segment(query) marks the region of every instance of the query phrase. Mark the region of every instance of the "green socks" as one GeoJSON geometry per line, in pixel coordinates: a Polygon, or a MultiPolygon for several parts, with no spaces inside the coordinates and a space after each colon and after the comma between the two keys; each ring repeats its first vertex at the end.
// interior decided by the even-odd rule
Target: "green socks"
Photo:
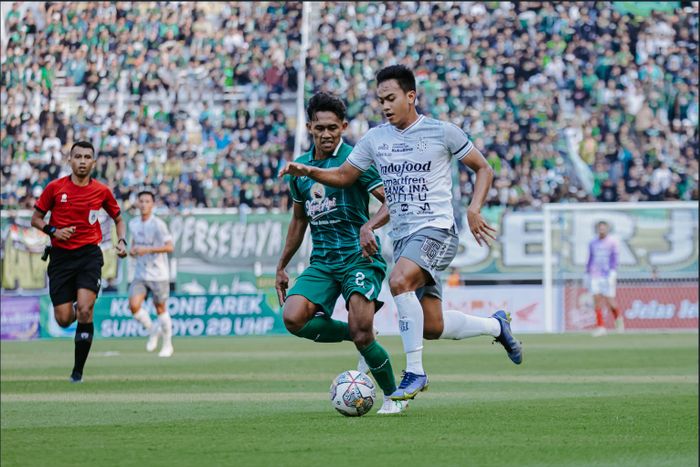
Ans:
{"type": "MultiPolygon", "coordinates": [[[[316,342],[329,343],[347,341],[352,341],[348,324],[342,321],[334,320],[324,316],[315,316],[300,330],[294,334],[299,337],[305,338],[316,342]]],[[[368,346],[359,352],[365,359],[377,383],[386,395],[393,393],[396,389],[396,384],[389,356],[385,349],[375,340],[368,346]]]]}
{"type": "Polygon", "coordinates": [[[370,368],[372,374],[385,395],[389,395],[394,392],[397,388],[389,355],[383,347],[375,340],[369,346],[359,351],[365,360],[370,368]]]}
{"type": "Polygon", "coordinates": [[[315,316],[300,330],[293,334],[317,342],[328,343],[346,341],[352,341],[350,334],[349,327],[347,323],[331,319],[324,316],[315,316]]]}

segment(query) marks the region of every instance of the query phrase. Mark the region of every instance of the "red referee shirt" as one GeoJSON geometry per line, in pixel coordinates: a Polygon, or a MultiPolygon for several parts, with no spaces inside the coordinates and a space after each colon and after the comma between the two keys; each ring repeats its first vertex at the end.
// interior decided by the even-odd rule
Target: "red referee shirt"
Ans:
{"type": "Polygon", "coordinates": [[[89,244],[100,245],[102,238],[101,228],[98,219],[98,212],[102,207],[115,220],[120,214],[120,209],[110,189],[105,185],[93,179],[85,186],[79,186],[73,183],[70,175],[50,182],[46,187],[35,205],[35,209],[44,214],[51,210],[50,224],[60,229],[66,227],[75,226],[75,231],[68,241],[62,241],[56,238],[51,239],[52,245],[64,249],[75,249],[89,244]]]}

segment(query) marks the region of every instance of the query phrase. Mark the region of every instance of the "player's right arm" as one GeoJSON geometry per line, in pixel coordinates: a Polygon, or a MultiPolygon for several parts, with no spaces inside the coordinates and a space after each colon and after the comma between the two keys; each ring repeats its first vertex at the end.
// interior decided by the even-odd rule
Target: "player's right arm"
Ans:
{"type": "Polygon", "coordinates": [[[286,267],[303,242],[304,236],[308,225],[308,221],[303,204],[294,201],[293,208],[293,215],[288,230],[284,248],[277,266],[275,285],[280,305],[281,307],[286,299],[286,291],[289,285],[289,278],[285,270],[286,267]]]}
{"type": "Polygon", "coordinates": [[[53,191],[54,185],[50,183],[44,190],[36,204],[31,220],[31,225],[36,228],[42,231],[51,237],[57,238],[63,241],[67,241],[75,231],[75,226],[71,226],[63,228],[57,228],[45,222],[44,218],[48,212],[53,208],[53,191]]]}
{"type": "Polygon", "coordinates": [[[299,177],[306,176],[320,183],[330,186],[343,188],[351,186],[359,177],[362,172],[357,168],[345,161],[341,166],[333,168],[325,169],[294,162],[288,163],[280,172],[279,176],[290,175],[299,177]]]}
{"type": "Polygon", "coordinates": [[[289,175],[298,176],[306,176],[325,185],[336,187],[345,188],[351,186],[373,163],[374,150],[371,141],[371,130],[355,145],[352,151],[344,163],[338,167],[326,169],[311,166],[293,162],[287,164],[280,172],[279,176],[289,175]]]}

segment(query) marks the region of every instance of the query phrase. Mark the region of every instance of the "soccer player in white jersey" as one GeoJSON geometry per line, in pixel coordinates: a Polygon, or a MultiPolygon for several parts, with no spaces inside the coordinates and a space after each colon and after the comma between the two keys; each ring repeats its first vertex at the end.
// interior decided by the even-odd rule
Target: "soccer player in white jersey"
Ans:
{"type": "MultiPolygon", "coordinates": [[[[399,313],[399,329],[407,357],[406,371],[398,389],[391,397],[396,400],[412,399],[429,384],[422,363],[423,339],[461,339],[482,335],[490,335],[503,345],[510,359],[518,365],[522,360],[522,347],[511,334],[509,314],[500,309],[489,318],[474,317],[455,310],[442,310],[440,274],[456,256],[458,240],[452,208],[451,158],[455,157],[476,173],[474,194],[467,211],[469,227],[479,245],[493,239],[495,230],[487,224],[480,212],[493,178],[492,170],[479,150],[475,148],[465,133],[456,125],[419,115],[416,109],[416,87],[414,73],[402,64],[383,68],[377,75],[377,96],[388,122],[370,130],[357,144],[345,162],[337,168],[323,169],[290,162],[280,173],[309,177],[323,184],[342,187],[350,185],[374,163],[384,183],[386,200],[382,208],[389,211],[395,264],[388,281],[399,313]]],[[[362,244],[365,254],[372,255],[377,247],[372,235],[362,235],[362,244]]]]}
{"type": "Polygon", "coordinates": [[[618,332],[624,332],[624,320],[620,312],[615,299],[616,293],[617,266],[618,260],[618,242],[608,234],[609,228],[608,222],[602,221],[596,224],[598,237],[589,243],[589,255],[586,268],[588,287],[589,291],[594,297],[594,302],[596,317],[596,327],[592,334],[595,338],[607,334],[603,314],[603,308],[608,307],[615,319],[615,325],[618,332]]]}
{"type": "Polygon", "coordinates": [[[143,191],[138,194],[138,205],[141,215],[130,220],[128,228],[132,238],[131,242],[132,246],[129,254],[136,259],[134,279],[130,286],[129,293],[129,306],[134,318],[144,326],[149,332],[149,338],[147,342],[147,351],[152,352],[156,349],[159,337],[162,337],[162,346],[159,353],[159,357],[169,357],[173,354],[172,337],[172,322],[166,307],[170,286],[168,256],[174,249],[172,237],[164,221],[152,214],[155,199],[154,194],[149,191],[143,191]],[[148,293],[151,294],[158,318],[158,323],[154,325],[148,313],[142,306],[148,293]]]}

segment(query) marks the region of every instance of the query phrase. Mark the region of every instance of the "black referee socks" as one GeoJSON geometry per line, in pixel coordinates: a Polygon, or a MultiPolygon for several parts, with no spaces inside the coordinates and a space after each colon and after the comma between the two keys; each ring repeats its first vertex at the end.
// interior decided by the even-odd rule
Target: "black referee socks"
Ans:
{"type": "Polygon", "coordinates": [[[78,323],[75,336],[75,362],[73,370],[73,375],[80,375],[82,378],[83,369],[91,347],[94,331],[94,323],[78,323]]]}

